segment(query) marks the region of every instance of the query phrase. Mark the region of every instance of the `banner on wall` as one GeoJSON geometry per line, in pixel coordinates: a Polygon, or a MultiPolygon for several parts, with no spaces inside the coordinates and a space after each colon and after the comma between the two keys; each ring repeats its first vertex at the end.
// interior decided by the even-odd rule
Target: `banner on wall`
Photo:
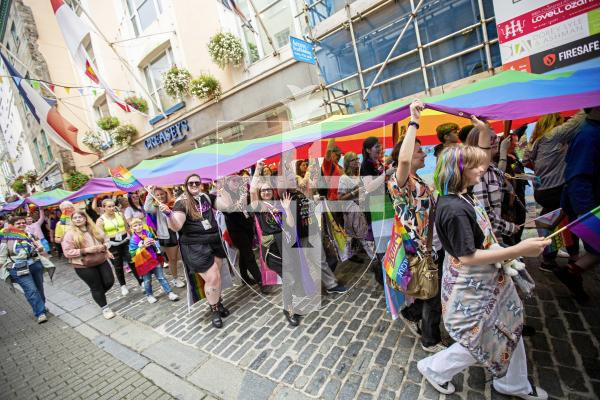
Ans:
{"type": "Polygon", "coordinates": [[[600,0],[493,0],[498,33],[498,39],[503,66],[503,69],[513,69],[536,73],[543,73],[583,62],[600,56],[598,37],[600,33],[600,0]]]}

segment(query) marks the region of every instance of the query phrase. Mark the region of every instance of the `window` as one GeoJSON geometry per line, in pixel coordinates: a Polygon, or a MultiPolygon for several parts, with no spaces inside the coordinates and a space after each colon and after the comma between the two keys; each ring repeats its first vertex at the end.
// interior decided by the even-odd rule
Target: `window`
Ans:
{"type": "Polygon", "coordinates": [[[42,136],[44,140],[44,144],[46,149],[47,157],[48,155],[47,159],[49,163],[53,161],[54,159],[51,146],[47,136],[45,132],[43,130],[42,132],[42,136]]]}
{"type": "Polygon", "coordinates": [[[147,27],[153,23],[162,12],[162,7],[161,0],[126,0],[128,11],[136,36],[139,36],[147,27]]]}
{"type": "Polygon", "coordinates": [[[109,116],[111,115],[109,109],[108,105],[105,94],[102,99],[102,100],[97,101],[95,106],[94,107],[95,114],[98,119],[109,116]]]}
{"type": "Polygon", "coordinates": [[[40,166],[43,170],[45,167],[45,162],[43,158],[37,138],[34,138],[33,141],[35,152],[40,164],[40,166]]]}
{"type": "Polygon", "coordinates": [[[20,43],[20,39],[16,30],[16,25],[15,27],[14,21],[11,25],[10,31],[15,45],[15,51],[18,52],[20,43]]]}
{"type": "MultiPolygon", "coordinates": [[[[176,102],[166,94],[163,88],[163,80],[162,76],[164,72],[168,70],[171,66],[175,64],[171,49],[167,49],[143,69],[147,84],[148,90],[158,104],[161,104],[163,111],[173,106],[176,102]]],[[[159,109],[154,111],[158,113],[159,109]]]]}

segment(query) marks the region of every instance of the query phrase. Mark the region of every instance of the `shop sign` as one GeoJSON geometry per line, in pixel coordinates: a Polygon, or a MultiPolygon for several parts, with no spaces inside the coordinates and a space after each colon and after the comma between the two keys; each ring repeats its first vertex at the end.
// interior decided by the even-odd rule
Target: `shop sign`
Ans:
{"type": "Polygon", "coordinates": [[[311,64],[315,64],[315,60],[313,52],[313,48],[312,43],[290,36],[290,45],[292,52],[293,57],[297,60],[302,62],[306,62],[311,64]]]}
{"type": "Polygon", "coordinates": [[[171,147],[181,142],[186,138],[187,134],[190,130],[187,118],[176,123],[145,139],[145,146],[147,150],[154,149],[161,146],[166,143],[170,143],[171,147]]]}
{"type": "Polygon", "coordinates": [[[503,69],[520,69],[528,72],[541,73],[554,69],[570,65],[596,57],[597,53],[594,49],[594,40],[590,40],[598,32],[600,24],[600,0],[540,0],[518,1],[494,0],[494,5],[503,69]]]}

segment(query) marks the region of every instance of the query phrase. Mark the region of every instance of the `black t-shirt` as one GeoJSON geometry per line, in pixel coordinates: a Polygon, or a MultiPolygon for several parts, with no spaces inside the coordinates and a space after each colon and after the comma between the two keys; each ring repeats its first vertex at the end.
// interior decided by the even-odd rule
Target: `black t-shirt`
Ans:
{"type": "Polygon", "coordinates": [[[239,210],[235,212],[228,212],[224,213],[225,217],[226,224],[229,231],[240,231],[245,232],[249,235],[253,234],[254,221],[251,215],[247,212],[248,216],[239,210]]]}
{"type": "Polygon", "coordinates": [[[438,236],[444,249],[450,254],[455,257],[459,257],[471,255],[478,249],[483,249],[484,235],[477,222],[474,208],[464,200],[455,195],[448,195],[439,198],[437,206],[435,223],[438,236]]]}
{"type": "MultiPolygon", "coordinates": [[[[219,241],[219,233],[218,226],[212,209],[216,196],[211,195],[202,194],[198,196],[200,200],[199,212],[201,210],[203,218],[196,220],[192,220],[190,216],[186,211],[184,199],[178,199],[173,206],[173,211],[178,211],[186,214],[186,220],[183,226],[179,232],[180,242],[184,244],[205,243],[219,241]],[[204,225],[209,224],[209,229],[204,225]]],[[[197,208],[198,206],[198,200],[196,199],[197,208]]]]}

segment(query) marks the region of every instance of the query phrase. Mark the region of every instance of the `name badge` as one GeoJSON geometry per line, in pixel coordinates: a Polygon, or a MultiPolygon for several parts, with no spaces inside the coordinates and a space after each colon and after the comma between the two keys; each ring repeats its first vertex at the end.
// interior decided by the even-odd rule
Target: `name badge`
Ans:
{"type": "Polygon", "coordinates": [[[211,229],[212,227],[211,223],[209,222],[211,221],[204,219],[206,220],[202,220],[202,224],[204,229],[207,230],[211,229]]]}

